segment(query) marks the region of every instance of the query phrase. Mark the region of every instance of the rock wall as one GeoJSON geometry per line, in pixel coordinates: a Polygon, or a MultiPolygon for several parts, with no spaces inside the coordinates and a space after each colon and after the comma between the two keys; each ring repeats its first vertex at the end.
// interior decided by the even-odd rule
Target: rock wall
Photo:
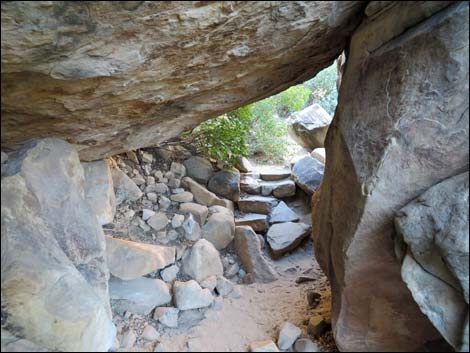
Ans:
{"type": "Polygon", "coordinates": [[[330,1],[233,2],[229,1],[160,2],[144,1],[97,2],[38,1],[34,2],[2,2],[1,20],[2,104],[1,135],[2,148],[16,148],[29,138],[60,137],[76,145],[82,160],[92,160],[141,147],[154,145],[177,135],[187,128],[248,103],[271,95],[308,79],[327,66],[340,54],[349,36],[360,20],[365,3],[353,1],[338,2],[330,1]]]}
{"type": "Polygon", "coordinates": [[[410,351],[422,349],[426,343],[440,336],[420,310],[400,275],[400,263],[394,255],[394,213],[436,183],[467,170],[469,153],[468,68],[469,19],[468,2],[371,2],[366,9],[367,17],[352,36],[346,66],[341,85],[337,110],[326,139],[326,171],[321,187],[314,196],[313,220],[316,255],[331,282],[333,298],[333,315],[332,322],[337,345],[342,351],[410,351]]]}

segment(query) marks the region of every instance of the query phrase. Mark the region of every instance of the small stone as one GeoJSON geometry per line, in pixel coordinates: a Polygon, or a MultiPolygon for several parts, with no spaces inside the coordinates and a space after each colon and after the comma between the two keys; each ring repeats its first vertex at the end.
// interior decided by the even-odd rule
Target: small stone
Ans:
{"type": "Polygon", "coordinates": [[[155,309],[155,310],[153,318],[161,323],[166,326],[172,328],[176,328],[178,325],[178,321],[179,309],[172,307],[159,307],[155,309]]]}
{"type": "Polygon", "coordinates": [[[168,185],[169,187],[174,189],[175,188],[179,188],[181,184],[181,180],[179,179],[173,178],[168,181],[168,185]]]}
{"type": "Polygon", "coordinates": [[[202,289],[196,281],[192,280],[186,282],[175,282],[173,289],[174,291],[174,297],[177,308],[181,310],[185,310],[196,309],[210,306],[213,301],[213,297],[208,289],[202,289]]]}
{"type": "Polygon", "coordinates": [[[285,322],[280,331],[278,339],[278,347],[282,350],[286,350],[290,348],[300,336],[302,333],[301,329],[289,322],[285,322]]]}
{"type": "Polygon", "coordinates": [[[186,169],[184,165],[180,163],[174,162],[171,163],[170,171],[174,174],[176,178],[180,179],[186,175],[186,169]]]}
{"type": "Polygon", "coordinates": [[[194,216],[190,213],[187,217],[182,224],[182,226],[184,231],[184,235],[186,239],[192,241],[196,241],[200,239],[202,234],[202,231],[200,226],[199,223],[194,220],[194,216]]]}
{"type": "Polygon", "coordinates": [[[178,239],[179,235],[177,231],[173,229],[169,231],[167,237],[168,235],[168,240],[173,241],[178,239]]]}
{"type": "Polygon", "coordinates": [[[213,275],[214,276],[209,276],[209,277],[200,282],[200,284],[202,288],[206,288],[212,291],[214,290],[217,284],[217,276],[213,275]]]}
{"type": "Polygon", "coordinates": [[[132,219],[134,217],[135,213],[135,211],[131,209],[127,210],[124,214],[124,217],[127,219],[132,219]]]}
{"type": "Polygon", "coordinates": [[[233,291],[234,287],[231,281],[222,276],[218,276],[217,279],[216,290],[219,295],[224,297],[231,293],[233,291]]]}
{"type": "Polygon", "coordinates": [[[175,280],[179,271],[179,267],[175,264],[162,270],[160,273],[161,278],[166,282],[171,282],[175,280]]]}
{"type": "Polygon", "coordinates": [[[165,213],[159,212],[150,217],[150,219],[146,222],[156,231],[158,231],[164,229],[169,222],[169,221],[165,213]]]}
{"type": "Polygon", "coordinates": [[[299,220],[299,216],[287,206],[285,202],[281,201],[272,211],[271,213],[269,223],[274,223],[295,222],[299,220]]]}
{"type": "Polygon", "coordinates": [[[160,209],[165,210],[166,210],[170,207],[171,203],[171,200],[164,196],[160,196],[159,205],[160,209]]]}
{"type": "Polygon", "coordinates": [[[235,225],[238,226],[250,226],[254,231],[259,232],[265,232],[267,228],[267,215],[261,214],[252,213],[248,213],[241,216],[235,219],[235,225]]]}
{"type": "Polygon", "coordinates": [[[155,180],[156,179],[152,176],[148,176],[147,178],[146,176],[146,181],[148,185],[152,185],[156,183],[155,180]]]}
{"type": "Polygon", "coordinates": [[[145,222],[146,221],[156,213],[152,210],[148,209],[143,209],[143,213],[142,218],[145,222]]]}
{"type": "Polygon", "coordinates": [[[177,228],[182,226],[185,216],[181,214],[175,214],[173,217],[171,224],[172,224],[172,227],[177,228]]]}
{"type": "Polygon", "coordinates": [[[321,336],[329,329],[331,325],[325,320],[320,316],[315,316],[310,318],[307,328],[307,332],[314,337],[317,338],[321,336]]]}
{"type": "Polygon", "coordinates": [[[237,160],[236,167],[240,172],[245,172],[243,173],[250,172],[253,168],[250,162],[247,158],[243,157],[241,157],[237,160]]]}
{"type": "Polygon", "coordinates": [[[309,304],[310,307],[315,308],[319,304],[321,297],[322,296],[318,293],[314,291],[311,291],[307,293],[307,300],[309,304]]]}
{"type": "Polygon", "coordinates": [[[187,202],[192,202],[194,198],[192,193],[185,191],[185,192],[177,194],[174,194],[170,196],[170,199],[173,201],[182,203],[187,202]]]}
{"type": "Polygon", "coordinates": [[[133,151],[127,151],[126,154],[127,158],[136,164],[139,164],[139,161],[135,152],[133,151]]]}
{"type": "Polygon", "coordinates": [[[164,184],[168,184],[169,180],[168,178],[164,177],[160,179],[160,182],[164,184]]]}
{"type": "Polygon", "coordinates": [[[268,340],[264,341],[252,342],[249,346],[250,353],[251,352],[279,352],[279,350],[276,345],[272,340],[268,340]]]}
{"type": "Polygon", "coordinates": [[[315,343],[309,339],[302,338],[297,340],[294,345],[294,351],[297,352],[321,352],[321,350],[319,346],[315,343]]]}
{"type": "Polygon", "coordinates": [[[133,347],[137,339],[137,336],[133,329],[129,329],[123,336],[120,343],[120,347],[123,348],[128,349],[133,347]]]}
{"type": "Polygon", "coordinates": [[[230,278],[234,276],[239,272],[240,268],[238,264],[236,263],[229,265],[225,273],[225,277],[230,278]]]}
{"type": "Polygon", "coordinates": [[[141,191],[138,187],[123,171],[118,168],[112,168],[111,172],[112,174],[113,184],[115,191],[115,193],[116,205],[122,204],[121,203],[126,200],[135,201],[139,199],[142,195],[141,191]]]}
{"type": "Polygon", "coordinates": [[[160,336],[160,335],[156,329],[152,326],[148,324],[144,327],[144,329],[142,334],[142,338],[149,341],[154,341],[161,337],[160,336]]]}
{"type": "Polygon", "coordinates": [[[142,162],[143,161],[145,163],[152,163],[153,159],[153,157],[150,153],[143,151],[141,151],[142,162]]]}
{"type": "Polygon", "coordinates": [[[159,170],[154,173],[154,178],[155,176],[156,180],[160,181],[161,178],[163,178],[163,173],[159,170]]]}
{"type": "Polygon", "coordinates": [[[153,202],[156,202],[157,200],[157,194],[152,192],[147,193],[146,195],[148,199],[149,200],[153,202]]]}
{"type": "Polygon", "coordinates": [[[169,192],[169,188],[168,187],[165,183],[161,182],[151,185],[148,185],[145,189],[146,194],[147,193],[150,192],[154,192],[160,194],[165,194],[169,192]]]}
{"type": "Polygon", "coordinates": [[[140,175],[138,175],[133,178],[132,179],[136,185],[140,186],[141,185],[145,184],[145,178],[140,175]]]}
{"type": "Polygon", "coordinates": [[[178,188],[180,187],[176,188],[171,192],[174,194],[179,194],[184,192],[186,191],[182,188],[178,188]]]}

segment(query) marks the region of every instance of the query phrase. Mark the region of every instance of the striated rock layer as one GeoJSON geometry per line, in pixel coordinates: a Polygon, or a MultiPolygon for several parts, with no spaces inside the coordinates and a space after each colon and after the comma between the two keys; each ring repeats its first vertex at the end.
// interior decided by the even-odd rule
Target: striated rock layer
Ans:
{"type": "Polygon", "coordinates": [[[215,2],[152,2],[148,1],[96,2],[37,1],[33,2],[2,2],[1,20],[2,104],[1,134],[2,148],[16,148],[29,138],[46,137],[61,137],[76,145],[82,160],[92,160],[164,141],[205,120],[280,91],[308,79],[327,66],[339,55],[360,18],[365,3],[352,1],[215,2]]]}
{"type": "Polygon", "coordinates": [[[394,216],[397,211],[434,184],[468,169],[469,146],[468,73],[469,14],[467,2],[372,2],[366,10],[367,17],[352,37],[345,71],[342,77],[338,107],[326,138],[327,160],[325,174],[321,187],[314,195],[313,218],[316,256],[331,281],[333,302],[332,325],[338,348],[343,351],[411,351],[421,349],[426,343],[440,336],[420,310],[400,275],[401,265],[394,255],[394,216]]]}

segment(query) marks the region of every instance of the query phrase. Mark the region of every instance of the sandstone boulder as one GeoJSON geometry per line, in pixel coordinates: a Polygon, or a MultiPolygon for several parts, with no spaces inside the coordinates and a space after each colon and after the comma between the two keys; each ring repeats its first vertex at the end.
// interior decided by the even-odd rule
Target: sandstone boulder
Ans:
{"type": "Polygon", "coordinates": [[[320,189],[315,192],[313,206],[313,230],[316,258],[329,278],[332,288],[332,324],[336,343],[340,351],[422,350],[425,344],[441,337],[418,307],[401,276],[402,264],[394,257],[394,231],[393,222],[396,212],[436,183],[468,170],[469,150],[468,75],[468,39],[468,3],[429,2],[397,2],[370,13],[352,37],[345,71],[342,79],[338,105],[325,142],[327,151],[325,176],[320,189]]]}
{"type": "Polygon", "coordinates": [[[308,194],[313,194],[318,187],[319,187],[323,177],[324,171],[324,165],[316,159],[310,156],[306,156],[295,163],[292,172],[293,178],[297,185],[308,194]]]}
{"type": "Polygon", "coordinates": [[[200,282],[210,276],[215,275],[223,275],[223,267],[219,253],[215,247],[208,241],[204,239],[199,239],[194,245],[189,252],[183,259],[183,266],[184,272],[197,281],[200,282]]]}
{"type": "MultiPolygon", "coordinates": [[[[196,3],[188,2],[42,2],[2,2],[2,148],[15,147],[32,137],[56,136],[68,139],[78,147],[82,160],[93,160],[147,146],[153,146],[178,135],[206,119],[231,111],[252,101],[264,98],[308,79],[327,66],[341,53],[352,31],[360,21],[364,4],[357,2],[339,2],[330,1],[310,3],[300,1],[267,3],[209,2],[196,3]]],[[[176,149],[169,146],[158,150],[168,156],[176,149]]]]}
{"type": "Polygon", "coordinates": [[[112,176],[113,184],[115,191],[115,195],[116,205],[120,204],[126,200],[135,201],[142,197],[143,193],[142,192],[132,179],[131,179],[122,171],[118,167],[112,168],[111,172],[112,176]]]}
{"type": "Polygon", "coordinates": [[[99,223],[103,225],[110,223],[113,221],[116,209],[113,182],[109,165],[106,161],[94,161],[96,162],[82,163],[85,177],[85,197],[88,203],[95,213],[99,223]]]}
{"type": "Polygon", "coordinates": [[[325,137],[332,119],[328,113],[318,104],[314,104],[302,110],[293,114],[289,119],[288,126],[289,135],[300,145],[310,151],[319,148],[323,148],[325,137]]]}
{"type": "Polygon", "coordinates": [[[113,309],[122,314],[127,311],[140,315],[148,315],[155,307],[167,304],[171,302],[172,298],[170,291],[166,283],[161,280],[142,277],[137,279],[127,281],[123,281],[117,278],[112,277],[109,283],[110,298],[114,300],[113,309]]]}
{"type": "Polygon", "coordinates": [[[267,283],[277,280],[277,275],[273,268],[269,264],[262,254],[260,239],[250,226],[237,226],[235,234],[235,249],[243,267],[245,268],[247,272],[252,274],[254,281],[262,283],[267,283]]]}
{"type": "Polygon", "coordinates": [[[208,189],[220,196],[227,199],[234,201],[238,201],[240,194],[240,173],[232,171],[227,170],[223,170],[214,174],[209,181],[208,185],[208,189]]]}
{"type": "Polygon", "coordinates": [[[420,308],[447,341],[458,351],[468,351],[468,332],[464,330],[468,323],[468,317],[467,313],[469,284],[469,210],[468,206],[469,198],[469,176],[468,172],[448,179],[433,186],[398,212],[395,223],[398,235],[396,248],[401,261],[404,257],[401,271],[402,277],[420,308]]]}
{"type": "Polygon", "coordinates": [[[184,161],[184,165],[188,176],[193,179],[197,182],[205,186],[214,174],[214,170],[211,163],[207,160],[198,156],[194,156],[184,161]]]}
{"type": "Polygon", "coordinates": [[[221,250],[227,247],[232,241],[234,237],[235,229],[235,224],[233,215],[225,213],[219,212],[211,215],[208,219],[206,224],[202,228],[202,237],[210,242],[214,245],[217,250],[221,250]]]}
{"type": "Polygon", "coordinates": [[[269,229],[267,233],[267,241],[272,251],[273,256],[278,257],[285,253],[290,251],[296,248],[300,244],[302,240],[310,235],[311,230],[311,226],[303,223],[286,222],[282,223],[273,224],[269,229]]]}
{"type": "Polygon", "coordinates": [[[71,351],[107,351],[113,344],[116,331],[111,318],[107,281],[109,274],[106,263],[104,234],[95,214],[84,198],[84,172],[74,148],[64,141],[56,139],[45,139],[28,142],[21,150],[10,154],[7,162],[2,165],[1,198],[1,256],[2,324],[15,329],[12,333],[25,340],[50,350],[71,351]]]}
{"type": "Polygon", "coordinates": [[[168,266],[175,262],[175,248],[141,243],[114,238],[110,236],[106,236],[106,252],[109,269],[112,275],[124,280],[129,280],[136,279],[142,276],[168,266]]]}

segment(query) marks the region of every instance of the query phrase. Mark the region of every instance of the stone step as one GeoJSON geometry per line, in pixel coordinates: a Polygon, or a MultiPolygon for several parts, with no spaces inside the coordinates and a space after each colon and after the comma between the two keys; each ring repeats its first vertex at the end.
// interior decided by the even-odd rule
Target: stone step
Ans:
{"type": "Polygon", "coordinates": [[[310,234],[311,230],[311,226],[303,223],[286,222],[272,225],[268,231],[267,236],[267,241],[269,244],[274,258],[277,258],[281,256],[285,253],[290,251],[296,248],[301,242],[305,238],[310,234]]]}
{"type": "Polygon", "coordinates": [[[289,178],[291,174],[291,170],[289,168],[271,167],[265,167],[259,169],[260,177],[261,179],[267,181],[276,181],[284,179],[289,178]]]}
{"type": "Polygon", "coordinates": [[[274,223],[293,222],[297,221],[299,220],[299,216],[292,210],[287,206],[285,202],[281,201],[273,210],[271,213],[269,222],[272,224],[274,223]]]}
{"type": "Polygon", "coordinates": [[[238,202],[238,206],[241,211],[245,213],[250,213],[269,214],[273,208],[278,204],[279,200],[272,197],[256,196],[250,196],[242,198],[238,202]]]}
{"type": "Polygon", "coordinates": [[[238,226],[250,226],[254,231],[259,232],[265,232],[267,228],[267,215],[263,214],[252,213],[248,213],[240,216],[235,219],[235,225],[238,226]]]}

